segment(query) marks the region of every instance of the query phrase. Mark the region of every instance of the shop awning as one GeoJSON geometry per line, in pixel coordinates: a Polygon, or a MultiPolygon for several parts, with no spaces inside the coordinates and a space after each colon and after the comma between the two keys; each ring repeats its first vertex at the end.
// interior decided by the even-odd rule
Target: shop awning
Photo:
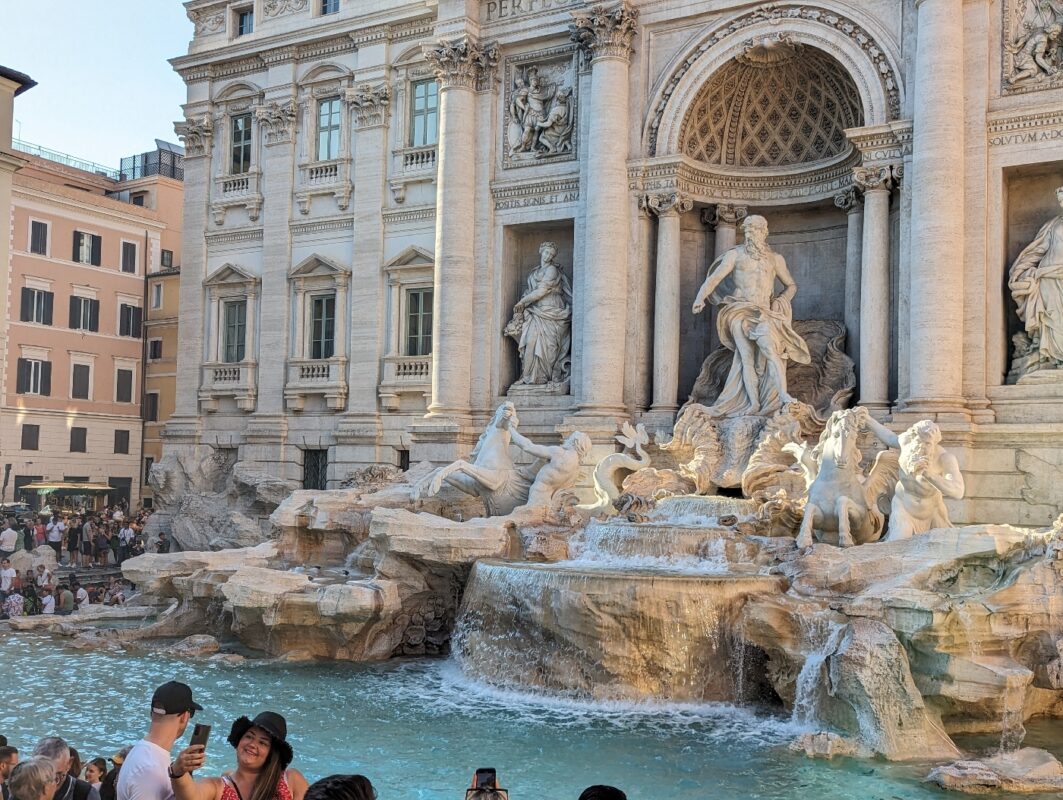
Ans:
{"type": "Polygon", "coordinates": [[[39,495],[55,494],[60,495],[81,495],[104,494],[117,491],[115,487],[106,484],[86,482],[57,482],[37,481],[18,487],[22,491],[35,492],[39,495]]]}

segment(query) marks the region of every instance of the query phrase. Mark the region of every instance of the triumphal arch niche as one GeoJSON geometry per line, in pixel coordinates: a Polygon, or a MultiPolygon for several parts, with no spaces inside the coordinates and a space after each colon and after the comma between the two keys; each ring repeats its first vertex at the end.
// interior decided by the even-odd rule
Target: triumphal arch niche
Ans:
{"type": "Polygon", "coordinates": [[[899,121],[902,98],[896,67],[870,31],[840,14],[802,7],[769,7],[726,22],[677,56],[655,90],[643,135],[645,158],[638,167],[647,209],[657,218],[654,408],[664,413],[703,385],[705,358],[717,349],[713,327],[693,323],[686,298],[709,262],[736,244],[744,217],[757,214],[770,219],[772,247],[784,255],[800,290],[793,301],[793,317],[804,334],[832,340],[860,365],[859,399],[868,407],[886,409],[897,390],[889,362],[897,360],[891,321],[892,274],[896,273],[900,239],[900,184],[911,139],[911,124],[899,121]],[[672,342],[678,372],[668,376],[666,350],[672,342]],[[674,315],[667,315],[667,302],[675,303],[674,315]]]}

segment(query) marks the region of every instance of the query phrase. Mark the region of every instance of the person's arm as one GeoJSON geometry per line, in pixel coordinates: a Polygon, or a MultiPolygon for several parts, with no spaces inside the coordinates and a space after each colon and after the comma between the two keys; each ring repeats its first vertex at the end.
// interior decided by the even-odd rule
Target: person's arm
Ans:
{"type": "Polygon", "coordinates": [[[730,251],[725,253],[710,266],[707,276],[696,297],[692,309],[694,314],[699,314],[704,310],[706,300],[719,285],[727,275],[733,271],[735,260],[733,255],[730,251]]]}
{"type": "Polygon", "coordinates": [[[538,445],[528,439],[521,434],[514,428],[510,428],[511,442],[521,450],[539,458],[546,459],[550,459],[552,447],[548,446],[538,445]]]}
{"type": "Polygon", "coordinates": [[[516,305],[514,310],[519,310],[531,305],[541,300],[555,290],[559,281],[557,269],[552,265],[540,281],[538,286],[520,298],[516,305]]]}
{"type": "Polygon", "coordinates": [[[892,448],[900,449],[900,444],[898,435],[894,433],[876,420],[862,407],[858,407],[862,410],[861,420],[866,427],[883,443],[892,448]]]}
{"type": "Polygon", "coordinates": [[[789,270],[784,257],[776,253],[775,262],[775,274],[777,278],[784,287],[783,292],[778,296],[790,302],[796,293],[797,289],[796,284],[789,270]]]}
{"type": "Polygon", "coordinates": [[[216,800],[220,797],[222,781],[217,778],[207,778],[197,781],[193,779],[192,772],[201,767],[205,761],[205,745],[193,745],[180,752],[170,767],[169,773],[176,800],[216,800]]]}
{"type": "Polygon", "coordinates": [[[303,800],[309,785],[304,776],[298,770],[292,769],[287,770],[287,781],[294,800],[303,800]]]}

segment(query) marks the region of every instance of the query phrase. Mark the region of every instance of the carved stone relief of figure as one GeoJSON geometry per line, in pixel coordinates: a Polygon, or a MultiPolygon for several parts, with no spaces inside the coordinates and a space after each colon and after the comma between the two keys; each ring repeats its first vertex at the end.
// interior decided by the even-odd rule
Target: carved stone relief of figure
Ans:
{"type": "MultiPolygon", "coordinates": [[[[1063,214],[1044,224],[1035,238],[1020,254],[1010,269],[1008,284],[1025,330],[1013,338],[1015,347],[1009,381],[1018,382],[1038,372],[1063,369],[1063,214]]],[[[1038,376],[1038,379],[1050,379],[1063,380],[1063,370],[1050,375],[1038,376]]],[[[1056,193],[1057,199],[1063,207],[1063,186],[1056,193]]]]}
{"type": "Polygon", "coordinates": [[[572,290],[569,281],[557,259],[558,246],[552,242],[543,242],[540,247],[540,263],[528,277],[525,291],[514,307],[513,316],[503,332],[517,342],[521,364],[521,376],[513,385],[523,387],[540,387],[547,392],[567,393],[571,362],[570,351],[571,345],[572,290]]]}
{"type": "Polygon", "coordinates": [[[1063,3],[1058,0],[1009,0],[1005,14],[1004,49],[1004,83],[1007,90],[1024,91],[1058,85],[1063,78],[1063,3]]]}
{"type": "Polygon", "coordinates": [[[531,159],[551,158],[571,153],[573,149],[574,115],[573,87],[563,85],[572,78],[568,73],[571,61],[567,56],[564,61],[515,67],[506,108],[506,159],[509,165],[524,163],[531,159]]]}

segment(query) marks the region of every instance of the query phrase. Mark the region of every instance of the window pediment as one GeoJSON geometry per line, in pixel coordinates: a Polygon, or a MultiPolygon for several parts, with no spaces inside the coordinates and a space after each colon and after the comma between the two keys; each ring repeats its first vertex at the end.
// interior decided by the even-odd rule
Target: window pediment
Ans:
{"type": "Polygon", "coordinates": [[[225,263],[204,280],[204,286],[213,287],[220,287],[249,286],[257,285],[260,281],[259,277],[248,272],[235,264],[225,263]]]}
{"type": "Polygon", "coordinates": [[[341,276],[349,276],[350,269],[327,257],[313,254],[292,267],[289,273],[289,278],[335,278],[341,276]]]}
{"type": "Polygon", "coordinates": [[[434,267],[434,253],[415,245],[408,247],[384,265],[384,270],[389,272],[406,269],[421,269],[434,267]]]}

